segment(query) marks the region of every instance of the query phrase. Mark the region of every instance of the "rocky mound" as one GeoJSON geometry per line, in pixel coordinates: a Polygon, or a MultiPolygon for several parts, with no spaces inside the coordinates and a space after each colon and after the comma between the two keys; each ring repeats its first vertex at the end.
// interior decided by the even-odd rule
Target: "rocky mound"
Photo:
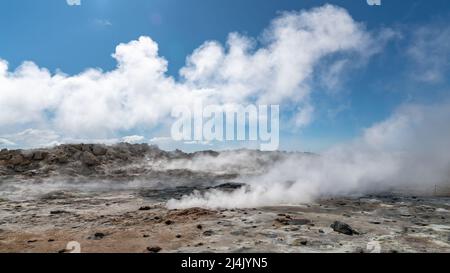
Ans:
{"type": "Polygon", "coordinates": [[[177,150],[168,152],[147,144],[136,144],[121,143],[110,146],[98,144],[67,144],[49,148],[26,150],[8,150],[4,149],[0,151],[0,177],[6,178],[37,179],[52,177],[61,177],[70,178],[85,177],[101,179],[131,179],[139,177],[145,179],[153,178],[161,180],[178,180],[204,182],[208,180],[217,180],[221,183],[226,180],[231,180],[243,174],[258,171],[263,171],[268,165],[289,155],[288,153],[278,152],[265,152],[246,150],[220,152],[212,151],[204,151],[192,153],[187,153],[177,150]]]}
{"type": "Polygon", "coordinates": [[[53,148],[29,150],[8,150],[4,149],[0,151],[0,175],[16,175],[20,174],[25,176],[50,175],[56,171],[71,170],[80,174],[85,174],[94,173],[100,171],[100,167],[116,163],[121,164],[128,164],[141,160],[147,156],[169,156],[168,154],[160,150],[156,147],[145,144],[139,144],[133,145],[125,143],[121,143],[116,145],[111,146],[92,144],[81,144],[61,145],[53,148]]]}

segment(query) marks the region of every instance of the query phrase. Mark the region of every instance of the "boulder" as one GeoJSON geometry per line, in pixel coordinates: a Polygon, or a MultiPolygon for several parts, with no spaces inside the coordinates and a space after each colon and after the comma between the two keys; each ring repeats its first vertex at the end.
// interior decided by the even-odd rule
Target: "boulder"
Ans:
{"type": "Polygon", "coordinates": [[[345,223],[339,221],[335,221],[330,227],[336,232],[351,236],[354,235],[360,235],[358,234],[360,233],[355,230],[349,225],[345,223]]]}

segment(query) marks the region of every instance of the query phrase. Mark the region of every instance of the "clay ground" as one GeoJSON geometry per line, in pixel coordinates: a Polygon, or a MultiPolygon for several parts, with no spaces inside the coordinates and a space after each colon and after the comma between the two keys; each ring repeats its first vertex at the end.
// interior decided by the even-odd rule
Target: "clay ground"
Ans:
{"type": "Polygon", "coordinates": [[[223,210],[208,210],[196,208],[184,210],[167,210],[163,202],[159,202],[146,197],[137,191],[125,191],[102,193],[83,193],[75,192],[55,192],[34,200],[18,202],[3,200],[0,204],[0,252],[63,252],[68,242],[75,241],[80,243],[82,252],[130,252],[141,253],[158,251],[163,252],[369,252],[374,250],[374,241],[381,247],[381,252],[450,252],[450,198],[428,198],[389,196],[323,200],[306,205],[223,210]],[[334,231],[330,226],[336,221],[344,222],[360,234],[351,236],[334,231]]]}

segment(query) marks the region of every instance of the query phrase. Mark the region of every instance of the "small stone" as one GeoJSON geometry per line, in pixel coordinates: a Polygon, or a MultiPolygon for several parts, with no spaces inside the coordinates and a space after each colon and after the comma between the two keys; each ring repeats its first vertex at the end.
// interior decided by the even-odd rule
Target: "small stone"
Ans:
{"type": "Polygon", "coordinates": [[[201,224],[199,224],[195,227],[197,227],[197,229],[201,230],[203,228],[201,224]]]}
{"type": "Polygon", "coordinates": [[[146,211],[151,210],[151,207],[147,206],[142,206],[144,207],[140,207],[139,210],[142,211],[146,211]]]}
{"type": "Polygon", "coordinates": [[[161,251],[162,249],[161,247],[157,246],[150,246],[152,247],[147,247],[147,250],[151,253],[157,253],[161,251]]]}
{"type": "Polygon", "coordinates": [[[243,230],[234,230],[236,231],[231,231],[230,234],[234,236],[245,236],[247,235],[247,231],[243,230]]]}
{"type": "Polygon", "coordinates": [[[206,230],[208,231],[204,231],[203,234],[205,236],[211,236],[215,233],[211,230],[206,230]]]}
{"type": "Polygon", "coordinates": [[[67,211],[61,210],[54,210],[56,211],[51,211],[50,214],[53,215],[62,214],[67,213],[67,211]]]}
{"type": "Polygon", "coordinates": [[[165,223],[167,225],[172,225],[174,222],[171,220],[166,220],[165,223]]]}
{"type": "Polygon", "coordinates": [[[308,242],[306,239],[302,238],[298,239],[297,239],[293,241],[292,245],[297,246],[305,246],[309,243],[308,242]]]}
{"type": "Polygon", "coordinates": [[[300,226],[310,224],[311,222],[310,220],[306,219],[292,219],[287,222],[291,225],[296,225],[300,226]]]}
{"type": "Polygon", "coordinates": [[[177,233],[176,238],[181,238],[182,237],[179,233],[178,235],[177,233]]]}
{"type": "Polygon", "coordinates": [[[104,233],[98,232],[96,233],[95,233],[93,237],[89,237],[88,239],[99,240],[103,239],[106,235],[104,233]]]}

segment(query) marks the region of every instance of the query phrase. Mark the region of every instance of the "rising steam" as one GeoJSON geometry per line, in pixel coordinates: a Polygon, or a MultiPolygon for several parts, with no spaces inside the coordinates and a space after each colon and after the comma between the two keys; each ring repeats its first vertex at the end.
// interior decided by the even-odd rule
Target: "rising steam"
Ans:
{"type": "Polygon", "coordinates": [[[249,186],[230,193],[214,190],[202,194],[196,193],[177,200],[172,199],[167,204],[169,208],[203,207],[215,208],[250,207],[289,204],[297,204],[312,201],[317,198],[324,197],[383,192],[392,191],[428,193],[437,186],[442,187],[450,186],[450,103],[446,102],[438,105],[405,105],[399,108],[392,117],[368,129],[357,139],[351,142],[333,147],[319,156],[292,156],[276,162],[263,174],[255,177],[243,179],[249,186]]]}

